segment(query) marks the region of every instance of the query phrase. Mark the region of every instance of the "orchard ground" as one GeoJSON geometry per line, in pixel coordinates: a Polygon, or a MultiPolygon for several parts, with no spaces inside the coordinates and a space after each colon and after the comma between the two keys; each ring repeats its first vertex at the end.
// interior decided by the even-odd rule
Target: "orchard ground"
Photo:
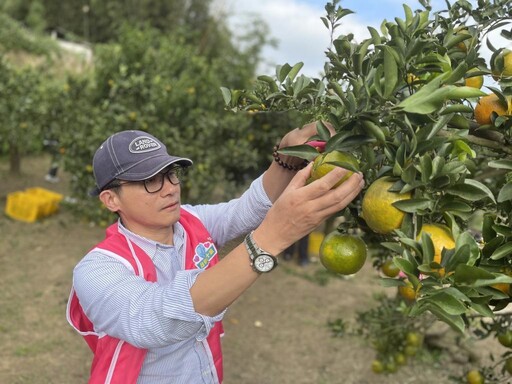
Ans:
{"type": "MultiPolygon", "coordinates": [[[[269,275],[261,277],[227,312],[224,323],[226,333],[223,342],[225,361],[225,384],[341,384],[450,383],[448,375],[459,375],[480,363],[460,363],[464,350],[458,347],[444,350],[432,355],[425,354],[390,375],[376,375],[369,367],[376,354],[366,340],[350,334],[334,338],[327,322],[342,318],[349,326],[354,323],[358,312],[365,311],[377,305],[373,295],[384,290],[393,296],[394,289],[380,287],[377,273],[369,261],[354,277],[345,279],[329,277],[326,285],[318,285],[318,276],[325,276],[323,267],[315,260],[304,268],[295,261],[282,261],[280,266],[269,275]]],[[[64,208],[57,214],[32,224],[15,221],[4,215],[0,215],[0,275],[0,383],[17,384],[78,384],[87,382],[91,355],[84,341],[69,326],[65,317],[65,309],[70,288],[72,269],[89,248],[102,239],[104,229],[81,221],[64,208]]],[[[64,194],[68,192],[69,175],[60,173],[61,181],[55,185],[44,182],[44,176],[51,160],[45,156],[23,159],[21,177],[8,174],[7,160],[0,161],[0,197],[3,209],[8,193],[30,187],[44,187],[64,194]]],[[[487,362],[489,353],[500,354],[505,351],[494,339],[466,343],[482,362],[487,362]]]]}

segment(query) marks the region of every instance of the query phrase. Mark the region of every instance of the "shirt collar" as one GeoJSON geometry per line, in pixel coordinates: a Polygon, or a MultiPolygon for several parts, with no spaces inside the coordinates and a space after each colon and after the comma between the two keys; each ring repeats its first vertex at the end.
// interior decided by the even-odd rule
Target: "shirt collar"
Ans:
{"type": "Polygon", "coordinates": [[[118,223],[119,232],[125,236],[148,254],[152,259],[156,253],[158,249],[169,249],[175,247],[178,249],[182,247],[183,241],[184,231],[183,227],[179,222],[174,224],[174,230],[173,239],[174,245],[170,245],[157,242],[139,235],[125,228],[119,218],[118,223]]]}

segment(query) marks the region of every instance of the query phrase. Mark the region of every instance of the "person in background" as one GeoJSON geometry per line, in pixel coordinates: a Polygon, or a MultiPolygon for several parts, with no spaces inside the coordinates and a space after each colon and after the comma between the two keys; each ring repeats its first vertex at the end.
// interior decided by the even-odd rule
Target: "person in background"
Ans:
{"type": "MultiPolygon", "coordinates": [[[[315,182],[305,184],[312,168],[299,158],[278,155],[266,171],[238,198],[220,204],[190,205],[181,202],[180,187],[186,169],[192,165],[192,160],[176,155],[178,148],[172,148],[172,155],[159,139],[143,131],[124,131],[109,136],[94,154],[93,168],[96,185],[94,192],[106,208],[118,215],[118,220],[107,229],[105,239],[91,249],[73,269],[73,282],[67,309],[67,320],[84,337],[94,354],[89,383],[162,383],[185,384],[222,382],[223,370],[220,337],[223,333],[222,320],[229,306],[247,290],[261,275],[270,273],[278,264],[277,255],[305,236],[327,218],[347,206],[362,190],[364,182],[361,174],[353,174],[344,184],[332,188],[346,172],[339,167],[315,182]],[[243,241],[219,260],[217,249],[231,240],[243,237],[243,241]]],[[[280,141],[280,148],[305,143],[316,133],[316,123],[288,132],[280,141]]]]}
{"type": "Polygon", "coordinates": [[[286,260],[292,260],[297,251],[298,261],[299,265],[304,266],[310,263],[308,251],[309,245],[309,234],[308,234],[286,249],[283,254],[283,258],[286,260]]]}

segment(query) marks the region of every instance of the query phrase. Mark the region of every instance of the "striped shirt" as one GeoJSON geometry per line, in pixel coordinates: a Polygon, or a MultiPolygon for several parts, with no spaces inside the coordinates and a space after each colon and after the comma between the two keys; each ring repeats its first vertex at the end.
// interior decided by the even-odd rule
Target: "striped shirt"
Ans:
{"type": "MultiPolygon", "coordinates": [[[[129,231],[119,223],[119,230],[151,257],[157,272],[157,283],[150,283],[139,278],[126,268],[122,262],[106,255],[101,250],[93,249],[75,267],[73,275],[74,288],[87,317],[93,322],[98,333],[105,334],[124,340],[137,347],[148,350],[137,383],[165,384],[176,384],[215,383],[214,367],[210,366],[207,353],[201,341],[205,339],[215,323],[223,318],[225,311],[212,318],[195,312],[189,290],[202,269],[185,270],[184,228],[178,222],[174,226],[174,245],[165,245],[139,236],[129,231]]],[[[262,185],[262,176],[252,183],[250,187],[240,198],[214,205],[183,205],[186,209],[199,217],[219,247],[229,241],[253,230],[261,223],[271,205],[262,185]]]]}

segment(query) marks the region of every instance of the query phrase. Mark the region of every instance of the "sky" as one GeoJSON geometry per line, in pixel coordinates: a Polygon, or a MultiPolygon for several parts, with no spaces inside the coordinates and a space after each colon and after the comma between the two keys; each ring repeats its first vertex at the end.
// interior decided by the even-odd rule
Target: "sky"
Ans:
{"type": "MultiPolygon", "coordinates": [[[[234,31],[239,30],[250,21],[249,15],[258,15],[269,26],[271,36],[277,40],[278,48],[266,47],[262,53],[267,63],[262,63],[258,71],[258,75],[265,74],[274,75],[276,65],[288,64],[293,65],[298,62],[303,62],[304,66],[300,73],[312,77],[318,77],[321,72],[326,61],[325,52],[329,47],[330,39],[329,31],[321,21],[321,17],[326,15],[325,8],[327,0],[248,0],[244,1],[236,0],[215,0],[215,5],[226,14],[231,15],[228,22],[234,31]]],[[[414,10],[422,8],[418,0],[341,0],[340,4],[356,13],[347,16],[342,19],[342,24],[336,31],[336,35],[354,33],[356,41],[360,41],[369,36],[368,26],[378,28],[384,19],[392,21],[396,17],[404,18],[403,4],[405,3],[414,10]]],[[[498,47],[511,45],[508,41],[496,36],[493,40],[493,44],[498,47]]],[[[446,8],[444,0],[431,0],[434,10],[446,8]]],[[[484,58],[490,57],[490,52],[486,49],[481,53],[484,58]]]]}

